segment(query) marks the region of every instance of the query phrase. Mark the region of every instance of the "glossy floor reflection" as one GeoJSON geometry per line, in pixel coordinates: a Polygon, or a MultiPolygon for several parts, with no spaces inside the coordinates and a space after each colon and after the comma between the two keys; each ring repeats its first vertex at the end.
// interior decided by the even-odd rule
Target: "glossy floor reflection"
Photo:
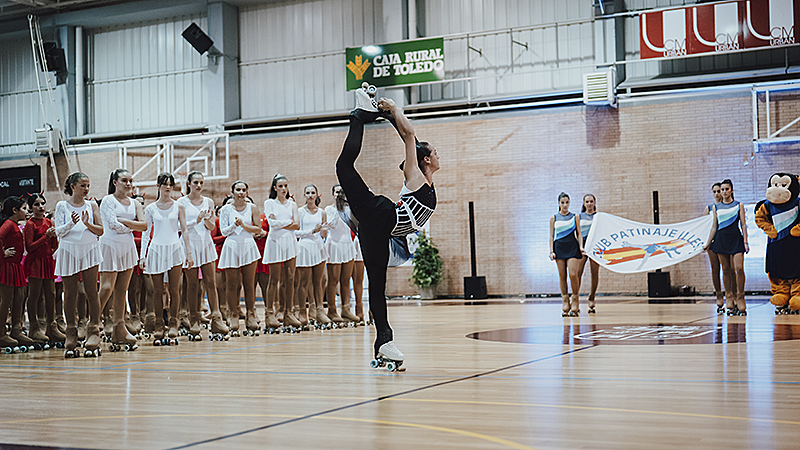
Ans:
{"type": "Polygon", "coordinates": [[[597,316],[560,317],[560,303],[523,299],[488,300],[479,305],[453,301],[436,302],[398,301],[389,310],[397,344],[406,355],[407,372],[400,374],[368,368],[374,328],[362,328],[233,339],[229,342],[183,342],[177,347],[158,348],[147,345],[132,353],[105,353],[101,358],[65,360],[59,350],[0,356],[0,448],[341,448],[518,448],[553,449],[796,448],[800,438],[800,316],[776,316],[765,299],[748,299],[748,317],[718,316],[708,298],[681,304],[648,304],[646,298],[600,298],[597,316]]]}

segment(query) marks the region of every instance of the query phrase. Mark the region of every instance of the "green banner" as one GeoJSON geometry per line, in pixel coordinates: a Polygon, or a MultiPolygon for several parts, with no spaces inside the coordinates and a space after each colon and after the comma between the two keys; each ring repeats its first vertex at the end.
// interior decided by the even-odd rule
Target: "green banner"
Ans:
{"type": "Polygon", "coordinates": [[[347,91],[359,88],[364,81],[379,87],[392,86],[435,81],[444,79],[444,57],[443,38],[433,38],[378,45],[373,45],[346,49],[346,69],[347,91]]]}

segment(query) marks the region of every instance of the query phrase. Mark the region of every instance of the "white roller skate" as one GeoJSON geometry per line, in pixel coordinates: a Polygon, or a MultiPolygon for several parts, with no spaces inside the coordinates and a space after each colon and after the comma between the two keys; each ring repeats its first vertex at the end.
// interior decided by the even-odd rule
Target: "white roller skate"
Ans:
{"type": "Polygon", "coordinates": [[[404,361],[404,354],[394,345],[393,341],[389,341],[380,346],[380,347],[376,358],[371,361],[370,366],[373,368],[386,367],[390,372],[405,371],[405,368],[400,368],[404,361]]]}
{"type": "Polygon", "coordinates": [[[381,116],[381,112],[378,108],[378,104],[375,98],[377,91],[376,87],[364,82],[361,88],[355,89],[355,102],[356,106],[350,115],[365,123],[371,123],[381,116]]]}

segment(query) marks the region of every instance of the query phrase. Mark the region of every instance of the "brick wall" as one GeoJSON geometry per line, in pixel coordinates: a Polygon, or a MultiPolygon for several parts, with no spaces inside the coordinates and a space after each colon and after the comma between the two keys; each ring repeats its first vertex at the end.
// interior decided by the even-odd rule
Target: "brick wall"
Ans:
{"type": "MultiPolygon", "coordinates": [[[[769,175],[777,171],[800,172],[800,145],[785,144],[766,147],[747,165],[742,164],[752,151],[751,95],[746,91],[621,101],[620,109],[575,106],[444,119],[414,121],[418,137],[434,144],[441,158],[442,168],[435,177],[439,203],[431,224],[431,235],[444,260],[445,278],[439,292],[452,295],[462,294],[464,276],[470,275],[468,231],[468,201],[475,202],[478,266],[478,274],[486,276],[489,294],[558,293],[557,269],[548,256],[548,218],[557,211],[557,195],[563,190],[572,196],[571,210],[578,213],[583,194],[595,193],[599,210],[642,222],[652,222],[652,191],[659,190],[662,224],[696,218],[711,201],[710,184],[728,177],[734,181],[736,199],[750,204],[763,198],[769,175]]],[[[234,179],[246,180],[258,205],[266,198],[271,177],[279,172],[288,177],[291,190],[300,202],[303,185],[314,182],[323,194],[323,206],[331,203],[330,187],[335,183],[334,163],[346,135],[346,127],[321,130],[231,138],[231,180],[209,182],[207,191],[219,203],[234,179]]],[[[402,159],[402,145],[394,130],[387,124],[368,125],[357,167],[372,190],[396,199],[403,179],[397,165],[402,159]]],[[[118,162],[115,152],[79,155],[80,169],[92,176],[92,196],[105,193],[108,175],[118,162]]],[[[711,291],[707,259],[701,256],[670,268],[673,285],[688,285],[704,292],[711,291]]],[[[601,270],[600,293],[639,293],[647,291],[646,274],[620,275],[601,270]]],[[[795,95],[781,95],[771,116],[773,131],[800,114],[800,104],[795,95]]],[[[387,292],[391,295],[413,294],[408,268],[390,268],[387,292]]],[[[763,266],[748,265],[747,290],[769,289],[763,266]]],[[[56,199],[52,177],[48,173],[48,199],[56,199]]],[[[754,238],[764,238],[760,230],[753,230],[754,238]]],[[[762,97],[759,114],[765,119],[762,97]]]]}

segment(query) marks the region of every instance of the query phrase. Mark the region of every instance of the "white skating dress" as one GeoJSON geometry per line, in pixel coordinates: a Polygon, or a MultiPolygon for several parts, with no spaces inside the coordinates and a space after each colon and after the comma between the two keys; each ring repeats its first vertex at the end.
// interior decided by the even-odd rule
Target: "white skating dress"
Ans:
{"type": "Polygon", "coordinates": [[[342,264],[354,260],[356,253],[355,246],[351,237],[351,231],[349,226],[341,218],[339,212],[334,205],[329,205],[325,210],[327,217],[329,227],[328,236],[326,242],[326,248],[328,255],[327,263],[331,264],[342,264]]]}
{"type": "Polygon", "coordinates": [[[192,258],[194,263],[193,267],[199,267],[208,263],[215,261],[217,258],[216,250],[210,232],[205,226],[204,221],[197,223],[197,219],[201,211],[210,210],[211,206],[211,202],[207,197],[203,197],[201,206],[195,206],[186,195],[177,200],[184,205],[187,225],[187,232],[191,249],[192,258]]]}
{"type": "Polygon", "coordinates": [[[61,201],[57,203],[53,221],[59,241],[59,246],[54,255],[55,261],[55,275],[64,277],[73,275],[87,269],[100,264],[102,260],[98,237],[85,226],[80,218],[77,223],[72,221],[72,212],[78,213],[79,218],[85,210],[89,217],[89,223],[94,224],[94,216],[90,201],[84,200],[83,207],[76,208],[66,201],[61,201]]]}
{"type": "Polygon", "coordinates": [[[314,228],[318,225],[322,223],[322,208],[318,208],[315,214],[310,213],[304,208],[300,208],[299,213],[301,228],[295,233],[298,238],[298,254],[296,267],[312,267],[324,262],[327,258],[324,243],[319,232],[313,233],[314,228]]]}
{"type": "Polygon", "coordinates": [[[294,230],[290,230],[285,228],[293,223],[293,212],[294,202],[288,199],[286,204],[281,204],[277,199],[269,199],[264,202],[264,214],[267,219],[270,228],[265,245],[264,251],[263,264],[269,264],[286,261],[298,256],[298,245],[294,230]],[[275,219],[269,219],[270,214],[274,214],[275,219]]]}
{"type": "Polygon", "coordinates": [[[120,272],[134,267],[138,262],[138,255],[133,236],[132,230],[118,221],[118,218],[136,220],[136,211],[135,200],[129,200],[129,205],[125,206],[119,202],[113,194],[109,194],[102,199],[100,210],[104,231],[99,240],[102,259],[99,269],[100,272],[120,272]]]}
{"type": "Polygon", "coordinates": [[[219,258],[218,265],[218,269],[238,268],[249,264],[258,260],[260,256],[258,249],[252,234],[235,224],[235,218],[241,218],[243,223],[248,225],[252,225],[252,205],[247,203],[245,209],[241,212],[237,211],[233,205],[233,203],[229,203],[220,210],[220,232],[227,237],[224,243],[219,258]]]}
{"type": "Polygon", "coordinates": [[[148,205],[144,210],[147,223],[147,229],[142,235],[141,251],[140,258],[145,260],[144,274],[162,274],[176,266],[183,265],[186,260],[186,251],[178,233],[179,229],[179,204],[175,201],[168,209],[161,209],[155,202],[148,205]],[[150,238],[152,229],[152,240],[150,238]]]}

